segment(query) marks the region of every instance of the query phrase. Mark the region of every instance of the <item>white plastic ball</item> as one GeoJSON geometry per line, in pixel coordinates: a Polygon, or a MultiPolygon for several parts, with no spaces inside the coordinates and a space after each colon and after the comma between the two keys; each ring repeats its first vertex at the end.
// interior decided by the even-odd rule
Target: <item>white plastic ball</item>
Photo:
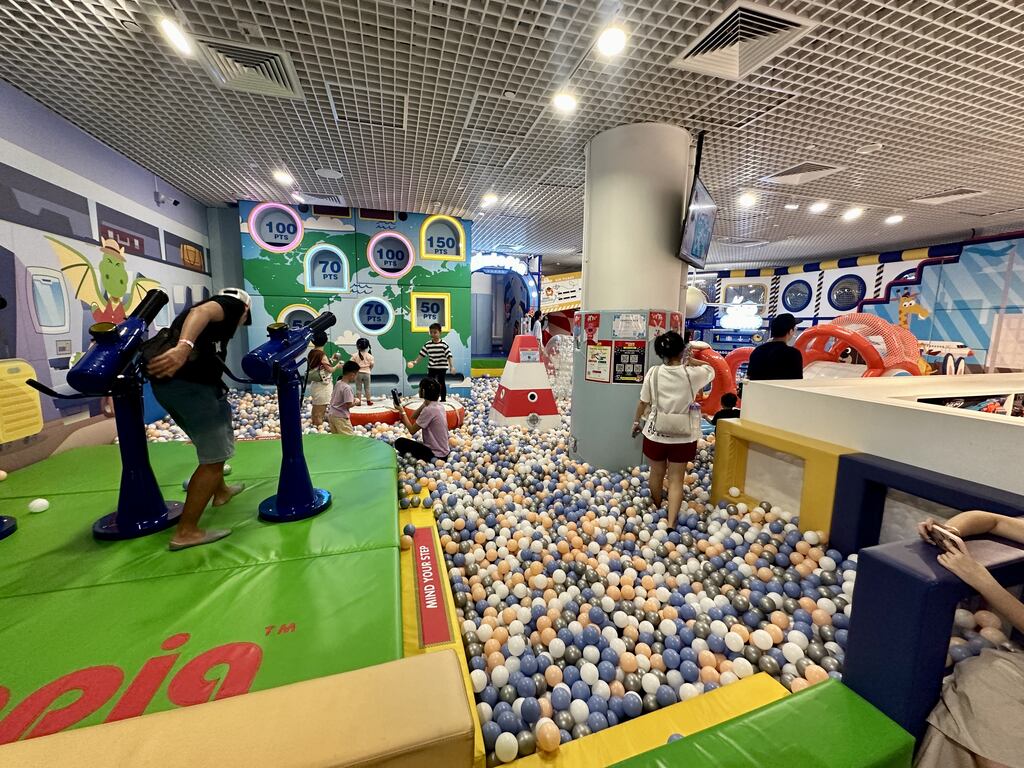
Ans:
{"type": "Polygon", "coordinates": [[[28,507],[29,512],[34,513],[41,513],[47,511],[50,506],[50,502],[47,500],[40,497],[29,502],[28,507]]]}

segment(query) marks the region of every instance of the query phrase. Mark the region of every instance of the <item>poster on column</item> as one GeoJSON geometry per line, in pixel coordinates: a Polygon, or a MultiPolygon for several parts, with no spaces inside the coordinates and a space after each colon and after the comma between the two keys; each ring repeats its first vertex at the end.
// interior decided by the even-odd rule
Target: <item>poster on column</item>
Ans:
{"type": "Polygon", "coordinates": [[[603,383],[610,383],[611,379],[612,346],[610,341],[596,341],[587,345],[586,352],[586,362],[585,379],[592,382],[603,383]]]}
{"type": "Polygon", "coordinates": [[[654,339],[656,338],[667,330],[667,324],[668,316],[666,312],[662,311],[652,311],[648,315],[648,332],[647,339],[649,344],[653,345],[654,339]]]}
{"type": "Polygon", "coordinates": [[[646,342],[642,341],[616,341],[614,349],[613,383],[634,384],[642,383],[644,377],[646,342]]]}
{"type": "Polygon", "coordinates": [[[684,325],[683,322],[683,315],[679,312],[672,312],[670,315],[669,329],[678,333],[682,334],[684,325]]]}
{"type": "Polygon", "coordinates": [[[601,315],[597,313],[586,313],[584,317],[584,328],[588,344],[594,341],[600,326],[601,315]]]}
{"type": "Polygon", "coordinates": [[[621,339],[644,339],[646,326],[645,317],[643,313],[614,313],[612,327],[613,331],[613,337],[621,339]]]}

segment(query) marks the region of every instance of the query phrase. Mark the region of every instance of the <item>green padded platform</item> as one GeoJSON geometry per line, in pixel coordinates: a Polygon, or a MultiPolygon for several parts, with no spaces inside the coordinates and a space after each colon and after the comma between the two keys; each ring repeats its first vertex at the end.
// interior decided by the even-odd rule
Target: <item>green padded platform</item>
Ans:
{"type": "Polygon", "coordinates": [[[679,766],[700,766],[704,768],[910,768],[915,741],[908,733],[838,681],[830,680],[726,722],[616,764],[616,768],[675,768],[679,766]]]}
{"type": "MultiPolygon", "coordinates": [[[[174,553],[166,550],[171,531],[123,542],[96,542],[91,535],[91,524],[114,505],[119,467],[116,447],[76,449],[13,474],[14,490],[31,494],[10,496],[0,505],[17,513],[20,529],[0,546],[0,743],[24,734],[29,727],[12,724],[25,713],[24,699],[65,675],[85,676],[97,690],[113,685],[113,692],[78,706],[69,692],[49,708],[72,712],[58,717],[65,728],[100,723],[125,696],[148,713],[170,708],[190,697],[213,698],[221,691],[258,690],[390,661],[402,657],[402,639],[395,454],[387,444],[363,438],[316,436],[305,440],[315,485],[332,491],[334,504],[318,517],[286,524],[263,523],[256,518],[259,501],[276,491],[280,444],[274,440],[240,444],[232,479],[246,481],[248,489],[225,506],[205,512],[204,525],[231,527],[233,535],[215,544],[174,553]],[[176,655],[166,673],[141,695],[135,683],[148,660],[176,655]],[[51,509],[37,516],[21,510],[36,495],[50,499],[51,509]],[[174,689],[177,674],[183,674],[185,689],[174,689]],[[89,473],[85,465],[98,462],[104,466],[89,473]],[[76,483],[91,490],[73,491],[76,483]]],[[[152,463],[158,478],[188,474],[195,455],[189,445],[151,444],[152,463]]],[[[167,498],[183,498],[179,483],[163,488],[167,498]]]]}

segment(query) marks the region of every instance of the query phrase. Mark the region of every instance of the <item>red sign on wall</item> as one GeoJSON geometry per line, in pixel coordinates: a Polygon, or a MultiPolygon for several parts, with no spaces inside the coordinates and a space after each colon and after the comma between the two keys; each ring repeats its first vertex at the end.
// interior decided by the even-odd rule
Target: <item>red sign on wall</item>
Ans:
{"type": "Polygon", "coordinates": [[[587,342],[592,343],[600,326],[600,314],[594,313],[586,313],[583,322],[587,342]]]}
{"type": "Polygon", "coordinates": [[[420,633],[420,648],[452,641],[451,629],[443,587],[444,570],[439,563],[431,529],[417,527],[413,535],[413,562],[415,573],[420,633]]]}
{"type": "Polygon", "coordinates": [[[682,333],[683,329],[683,317],[681,313],[677,312],[672,312],[670,315],[670,329],[678,333],[682,333]]]}

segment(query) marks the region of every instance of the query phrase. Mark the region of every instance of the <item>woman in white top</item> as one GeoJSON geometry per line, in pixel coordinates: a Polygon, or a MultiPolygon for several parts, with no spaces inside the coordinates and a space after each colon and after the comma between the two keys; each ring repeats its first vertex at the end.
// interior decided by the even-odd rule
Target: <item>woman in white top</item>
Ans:
{"type": "Polygon", "coordinates": [[[655,338],[654,351],[663,360],[663,365],[652,367],[645,376],[633,426],[634,435],[640,429],[641,421],[650,407],[651,414],[643,426],[643,452],[651,466],[649,484],[653,502],[661,508],[666,471],[668,476],[668,527],[673,529],[682,504],[684,479],[688,463],[695,458],[698,440],[701,435],[699,406],[695,397],[715,378],[712,367],[689,357],[685,340],[677,332],[669,331],[655,338]]]}
{"type": "Polygon", "coordinates": [[[543,338],[543,316],[540,310],[537,310],[532,317],[531,331],[536,338],[541,349],[544,349],[543,338]]]}

